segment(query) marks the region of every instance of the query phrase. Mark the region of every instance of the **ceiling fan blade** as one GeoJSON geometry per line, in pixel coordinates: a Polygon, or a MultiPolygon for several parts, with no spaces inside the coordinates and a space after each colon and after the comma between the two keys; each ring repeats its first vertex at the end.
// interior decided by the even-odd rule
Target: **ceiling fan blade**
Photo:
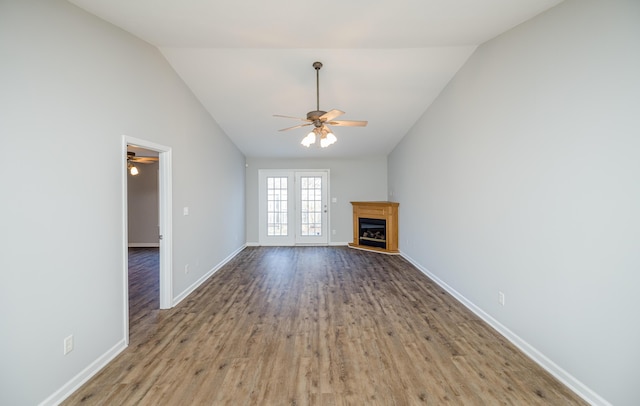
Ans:
{"type": "Polygon", "coordinates": [[[312,125],[312,123],[305,123],[307,124],[302,124],[286,128],[278,130],[279,131],[285,131],[294,129],[303,127],[312,125]]]}
{"type": "Polygon", "coordinates": [[[367,125],[369,121],[364,121],[344,120],[341,120],[337,121],[330,121],[326,123],[329,124],[336,126],[352,126],[363,127],[367,125]]]}
{"type": "Polygon", "coordinates": [[[149,164],[151,163],[158,162],[159,159],[156,157],[134,157],[129,159],[132,160],[130,161],[137,163],[149,164]]]}
{"type": "Polygon", "coordinates": [[[320,116],[320,120],[324,122],[326,121],[330,121],[339,116],[345,114],[345,112],[339,110],[333,109],[320,116]]]}
{"type": "Polygon", "coordinates": [[[274,117],[287,118],[299,120],[304,121],[308,121],[307,119],[303,118],[289,116],[283,115],[273,115],[274,117]]]}

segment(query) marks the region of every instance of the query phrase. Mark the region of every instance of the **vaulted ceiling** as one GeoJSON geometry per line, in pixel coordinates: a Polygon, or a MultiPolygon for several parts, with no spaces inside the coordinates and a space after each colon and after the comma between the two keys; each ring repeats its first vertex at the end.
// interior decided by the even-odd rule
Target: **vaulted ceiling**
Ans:
{"type": "Polygon", "coordinates": [[[156,46],[225,132],[247,157],[346,157],[388,154],[420,117],[479,45],[561,2],[557,0],[327,0],[318,3],[305,0],[135,0],[69,0],[70,2],[156,46]],[[314,61],[321,61],[319,99],[321,110],[339,109],[347,113],[339,119],[369,121],[368,127],[332,127],[339,141],[323,150],[314,145],[307,149],[299,144],[309,127],[283,132],[277,131],[302,122],[272,116],[278,114],[304,118],[307,112],[316,109],[316,73],[312,65],[314,61]]]}

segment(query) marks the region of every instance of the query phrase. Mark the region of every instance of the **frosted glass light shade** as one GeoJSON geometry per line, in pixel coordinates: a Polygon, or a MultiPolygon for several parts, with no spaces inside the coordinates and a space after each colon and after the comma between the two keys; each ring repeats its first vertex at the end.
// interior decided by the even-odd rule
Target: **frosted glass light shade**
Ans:
{"type": "Polygon", "coordinates": [[[316,139],[316,137],[314,132],[310,132],[301,142],[302,145],[308,148],[311,144],[315,143],[316,139]]]}
{"type": "Polygon", "coordinates": [[[320,143],[321,148],[325,148],[334,143],[338,140],[337,139],[334,134],[330,132],[326,134],[326,136],[321,138],[320,143]]]}

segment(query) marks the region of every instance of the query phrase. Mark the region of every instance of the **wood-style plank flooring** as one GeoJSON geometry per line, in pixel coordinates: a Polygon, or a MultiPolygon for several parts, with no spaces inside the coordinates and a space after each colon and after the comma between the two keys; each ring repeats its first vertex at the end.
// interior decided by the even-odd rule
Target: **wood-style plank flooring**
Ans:
{"type": "Polygon", "coordinates": [[[152,333],[157,325],[159,312],[159,248],[129,248],[129,254],[128,258],[129,266],[129,312],[130,346],[137,345],[147,340],[149,334],[152,333]]]}
{"type": "Polygon", "coordinates": [[[342,247],[251,247],[245,249],[174,309],[157,311],[157,270],[153,276],[131,277],[131,338],[129,347],[97,375],[66,400],[65,405],[440,405],[581,405],[585,403],[401,257],[368,252],[342,247]]]}

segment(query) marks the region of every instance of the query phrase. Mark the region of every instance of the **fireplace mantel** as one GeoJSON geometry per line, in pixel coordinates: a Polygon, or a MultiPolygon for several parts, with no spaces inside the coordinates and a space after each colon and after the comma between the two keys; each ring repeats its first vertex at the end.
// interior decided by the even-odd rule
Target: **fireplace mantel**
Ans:
{"type": "Polygon", "coordinates": [[[351,202],[353,209],[353,242],[348,244],[350,247],[392,254],[398,254],[398,209],[399,203],[386,201],[371,201],[369,202],[351,202]],[[386,247],[383,248],[361,244],[360,227],[360,219],[386,220],[386,247]]]}

